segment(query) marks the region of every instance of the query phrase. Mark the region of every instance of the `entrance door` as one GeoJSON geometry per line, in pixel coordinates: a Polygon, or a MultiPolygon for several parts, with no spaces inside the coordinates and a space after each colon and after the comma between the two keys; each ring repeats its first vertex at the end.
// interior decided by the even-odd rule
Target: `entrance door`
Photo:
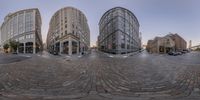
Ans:
{"type": "Polygon", "coordinates": [[[69,49],[68,44],[69,46],[69,42],[67,41],[63,43],[63,52],[64,54],[68,54],[69,49]]]}

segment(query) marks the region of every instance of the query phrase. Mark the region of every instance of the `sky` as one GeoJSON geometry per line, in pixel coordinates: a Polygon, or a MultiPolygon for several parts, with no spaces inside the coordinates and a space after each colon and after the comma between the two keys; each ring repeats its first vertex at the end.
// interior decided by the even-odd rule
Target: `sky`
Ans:
{"type": "Polygon", "coordinates": [[[192,45],[200,45],[200,9],[199,11],[200,4],[200,0],[0,0],[0,26],[3,22],[5,16],[9,13],[15,12],[19,10],[31,8],[38,8],[41,14],[42,20],[42,34],[43,42],[46,42],[46,38],[49,26],[50,19],[55,12],[60,9],[69,6],[74,7],[80,10],[84,13],[87,18],[90,30],[91,42],[91,46],[95,45],[97,38],[99,34],[99,26],[98,24],[101,17],[106,11],[114,7],[119,6],[128,9],[133,12],[139,21],[140,25],[140,31],[142,34],[142,40],[143,44],[147,44],[147,41],[154,38],[156,36],[165,36],[170,32],[177,33],[187,41],[192,40],[192,45]]]}

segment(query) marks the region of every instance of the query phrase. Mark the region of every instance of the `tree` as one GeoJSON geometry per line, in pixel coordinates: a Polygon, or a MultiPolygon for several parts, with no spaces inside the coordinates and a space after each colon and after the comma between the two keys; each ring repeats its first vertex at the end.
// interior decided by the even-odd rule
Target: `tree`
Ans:
{"type": "Polygon", "coordinates": [[[8,45],[7,43],[3,45],[4,50],[7,52],[8,47],[9,49],[9,43],[8,45]]]}
{"type": "Polygon", "coordinates": [[[196,51],[200,51],[200,48],[197,48],[196,51]]]}
{"type": "Polygon", "coordinates": [[[10,47],[15,51],[13,52],[16,52],[18,47],[19,47],[19,42],[11,40],[10,39],[9,45],[10,43],[10,47]]]}

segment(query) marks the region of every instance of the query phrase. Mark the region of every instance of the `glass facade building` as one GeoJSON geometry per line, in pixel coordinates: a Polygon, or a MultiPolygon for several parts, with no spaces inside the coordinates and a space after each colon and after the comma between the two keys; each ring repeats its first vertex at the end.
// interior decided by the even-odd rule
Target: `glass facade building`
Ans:
{"type": "Polygon", "coordinates": [[[17,11],[18,12],[8,14],[4,19],[4,21],[2,25],[1,26],[1,45],[4,45],[5,43],[9,43],[10,40],[16,41],[20,43],[17,52],[22,53],[36,53],[43,49],[42,37],[41,32],[41,23],[42,25],[40,13],[38,9],[36,8],[32,8],[34,9],[28,9],[17,11]]]}
{"type": "Polygon", "coordinates": [[[120,7],[116,7],[107,11],[101,18],[99,24],[99,29],[100,33],[98,37],[98,46],[99,50],[110,53],[117,54],[121,54],[134,52],[140,50],[141,46],[141,40],[139,30],[139,26],[140,26],[138,21],[134,14],[130,11],[124,8],[120,7]]]}

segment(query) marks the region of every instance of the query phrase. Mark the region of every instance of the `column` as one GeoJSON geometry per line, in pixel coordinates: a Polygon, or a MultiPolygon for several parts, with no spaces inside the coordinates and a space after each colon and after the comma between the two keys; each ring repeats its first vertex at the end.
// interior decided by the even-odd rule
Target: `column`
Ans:
{"type": "Polygon", "coordinates": [[[33,43],[33,54],[37,53],[36,52],[36,45],[34,41],[33,43]]]}
{"type": "Polygon", "coordinates": [[[60,54],[63,52],[63,44],[60,40],[60,52],[59,50],[60,54]]]}
{"type": "Polygon", "coordinates": [[[15,52],[19,53],[19,47],[17,47],[17,51],[15,52]]]}
{"type": "Polygon", "coordinates": [[[69,41],[68,46],[69,49],[68,54],[71,55],[72,55],[72,42],[71,37],[69,37],[69,41]]]}
{"type": "Polygon", "coordinates": [[[79,54],[79,41],[77,41],[77,54],[79,54]]]}
{"type": "Polygon", "coordinates": [[[24,43],[24,53],[26,53],[26,43],[24,43]]]}

